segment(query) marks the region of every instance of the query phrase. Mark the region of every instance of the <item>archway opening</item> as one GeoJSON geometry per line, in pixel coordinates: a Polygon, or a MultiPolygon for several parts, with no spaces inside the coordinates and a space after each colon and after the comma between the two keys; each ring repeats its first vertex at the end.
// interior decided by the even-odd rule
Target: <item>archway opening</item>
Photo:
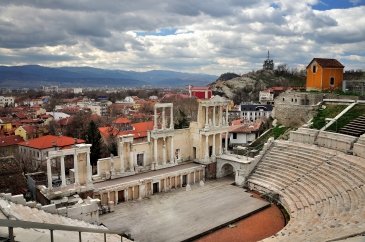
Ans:
{"type": "Polygon", "coordinates": [[[235,179],[235,170],[233,166],[231,164],[227,163],[223,165],[221,171],[222,177],[229,177],[233,179],[235,179]]]}

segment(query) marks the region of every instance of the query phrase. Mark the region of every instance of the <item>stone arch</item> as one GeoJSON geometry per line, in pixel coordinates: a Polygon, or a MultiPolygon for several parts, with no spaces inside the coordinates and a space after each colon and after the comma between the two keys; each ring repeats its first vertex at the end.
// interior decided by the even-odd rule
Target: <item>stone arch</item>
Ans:
{"type": "Polygon", "coordinates": [[[235,178],[235,174],[237,169],[236,168],[233,164],[229,162],[226,162],[224,163],[220,166],[218,172],[219,170],[219,177],[224,177],[228,176],[234,178],[235,178]]]}

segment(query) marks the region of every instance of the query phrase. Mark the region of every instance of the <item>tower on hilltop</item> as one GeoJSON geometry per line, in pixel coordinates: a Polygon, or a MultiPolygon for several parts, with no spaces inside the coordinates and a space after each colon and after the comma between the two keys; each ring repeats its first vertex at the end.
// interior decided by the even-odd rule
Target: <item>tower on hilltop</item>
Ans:
{"type": "Polygon", "coordinates": [[[267,58],[264,62],[263,66],[263,70],[273,70],[274,68],[274,63],[272,59],[270,59],[270,54],[268,50],[268,52],[267,58]]]}

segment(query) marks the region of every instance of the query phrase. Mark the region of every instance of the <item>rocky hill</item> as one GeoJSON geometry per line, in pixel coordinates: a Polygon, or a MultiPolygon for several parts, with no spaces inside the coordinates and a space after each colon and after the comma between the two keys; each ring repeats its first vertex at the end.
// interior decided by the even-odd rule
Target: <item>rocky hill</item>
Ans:
{"type": "Polygon", "coordinates": [[[276,86],[305,86],[305,76],[303,72],[292,72],[286,71],[282,72],[274,71],[266,71],[260,70],[241,75],[242,76],[232,73],[227,73],[223,74],[214,82],[209,85],[212,87],[213,92],[223,95],[229,98],[234,100],[236,103],[242,101],[257,101],[259,92],[260,91],[269,87],[276,86]]]}

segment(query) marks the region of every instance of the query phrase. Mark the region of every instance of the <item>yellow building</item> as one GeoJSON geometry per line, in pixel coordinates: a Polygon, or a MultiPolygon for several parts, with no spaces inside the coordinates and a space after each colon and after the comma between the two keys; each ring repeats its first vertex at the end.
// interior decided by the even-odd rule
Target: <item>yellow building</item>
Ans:
{"type": "Polygon", "coordinates": [[[307,73],[306,87],[307,91],[314,90],[322,91],[325,90],[333,90],[338,89],[342,87],[343,75],[343,71],[344,67],[338,60],[334,59],[318,58],[314,58],[309,64],[306,69],[307,73]]]}

